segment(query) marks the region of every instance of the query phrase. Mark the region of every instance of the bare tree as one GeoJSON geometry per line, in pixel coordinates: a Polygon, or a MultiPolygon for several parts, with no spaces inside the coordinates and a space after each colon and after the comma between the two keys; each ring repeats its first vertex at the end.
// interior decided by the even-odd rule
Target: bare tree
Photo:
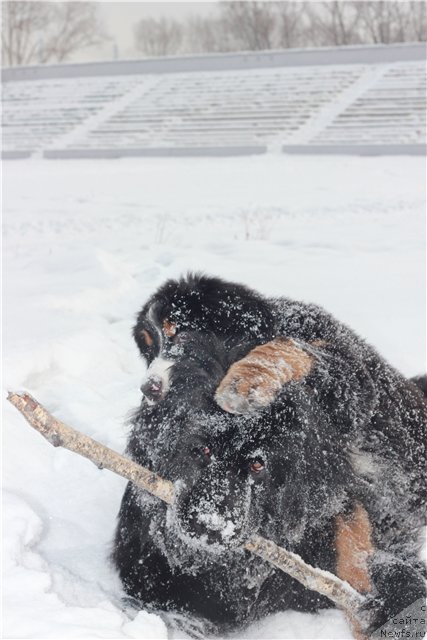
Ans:
{"type": "Polygon", "coordinates": [[[408,32],[407,36],[409,40],[418,41],[427,41],[427,4],[423,1],[410,1],[408,4],[408,32]]]}
{"type": "MultiPolygon", "coordinates": [[[[230,1],[219,2],[216,10],[208,18],[193,17],[184,22],[163,18],[142,20],[135,25],[135,46],[143,54],[154,56],[173,55],[180,52],[198,53],[317,46],[331,46],[364,43],[385,43],[427,40],[427,5],[421,0],[398,2],[391,0],[349,0],[317,2],[307,1],[280,0],[271,2],[255,1],[230,1]]],[[[2,45],[3,65],[16,65],[66,61],[75,51],[101,42],[104,37],[99,21],[96,2],[55,2],[10,0],[2,2],[2,45]]]]}
{"type": "Polygon", "coordinates": [[[192,16],[185,25],[186,50],[192,53],[201,53],[206,52],[210,53],[221,52],[226,52],[236,50],[233,46],[233,39],[227,27],[223,18],[214,15],[206,18],[192,16]]]}
{"type": "Polygon", "coordinates": [[[88,2],[49,2],[27,1],[8,1],[2,3],[2,48],[3,64],[10,66],[36,63],[61,62],[65,60],[73,53],[82,48],[99,43],[103,37],[101,27],[97,15],[97,8],[96,3],[88,2]]]}
{"type": "Polygon", "coordinates": [[[222,2],[219,7],[224,23],[225,28],[228,30],[233,39],[234,45],[234,50],[242,49],[251,50],[262,50],[274,48],[276,27],[275,3],[265,2],[260,2],[232,1],[230,2],[222,2]]]}
{"type": "Polygon", "coordinates": [[[360,33],[361,15],[361,6],[365,2],[337,1],[327,1],[329,2],[308,3],[307,8],[310,24],[309,28],[311,44],[323,46],[337,46],[354,44],[362,42],[362,37],[360,33]]]}
{"type": "Polygon", "coordinates": [[[277,34],[277,47],[289,48],[302,46],[306,43],[307,25],[307,2],[295,2],[283,1],[274,3],[277,16],[276,20],[277,34]]]}
{"type": "Polygon", "coordinates": [[[180,50],[183,39],[183,28],[181,24],[175,20],[163,18],[158,19],[150,18],[146,18],[137,23],[134,30],[135,45],[138,51],[151,56],[157,56],[172,55],[176,53],[180,50]]]}
{"type": "Polygon", "coordinates": [[[414,21],[411,15],[412,11],[418,3],[414,3],[383,1],[371,1],[361,2],[361,16],[366,39],[371,42],[389,44],[395,42],[403,42],[413,39],[410,34],[411,30],[411,22],[413,29],[414,21]]]}
{"type": "Polygon", "coordinates": [[[366,43],[401,42],[426,40],[427,27],[426,4],[421,1],[398,2],[394,1],[345,0],[320,2],[285,0],[265,1],[221,1],[209,17],[191,17],[184,23],[163,19],[149,19],[141,21],[135,28],[135,38],[138,50],[149,55],[170,55],[178,52],[205,53],[315,46],[339,46],[366,43]]]}

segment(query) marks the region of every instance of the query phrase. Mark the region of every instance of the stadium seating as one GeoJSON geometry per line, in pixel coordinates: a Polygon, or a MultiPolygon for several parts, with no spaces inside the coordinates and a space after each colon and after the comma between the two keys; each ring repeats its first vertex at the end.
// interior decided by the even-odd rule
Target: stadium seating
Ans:
{"type": "Polygon", "coordinates": [[[114,157],[130,155],[185,155],[262,153],[268,151],[308,153],[423,153],[425,149],[426,106],[424,49],[418,45],[395,47],[389,60],[383,46],[379,62],[375,47],[355,47],[353,56],[342,58],[343,49],[329,50],[328,63],[320,63],[313,49],[303,63],[286,52],[274,54],[244,54],[243,63],[235,64],[235,53],[227,69],[227,56],[221,56],[217,70],[209,57],[192,57],[193,69],[182,71],[174,58],[164,62],[160,73],[155,66],[134,74],[127,63],[100,64],[97,76],[97,64],[57,66],[7,70],[3,77],[3,157],[16,158],[37,154],[46,157],[114,157]]]}

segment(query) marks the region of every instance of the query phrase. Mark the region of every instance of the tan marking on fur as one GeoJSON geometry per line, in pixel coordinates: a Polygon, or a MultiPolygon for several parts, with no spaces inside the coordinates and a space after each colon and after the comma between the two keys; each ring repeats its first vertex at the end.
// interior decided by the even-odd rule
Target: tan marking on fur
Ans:
{"type": "Polygon", "coordinates": [[[324,340],[320,339],[315,339],[317,340],[310,341],[309,344],[315,347],[319,347],[320,348],[328,346],[328,342],[324,340]]]}
{"type": "MultiPolygon", "coordinates": [[[[335,540],[336,550],[337,575],[361,593],[368,593],[372,588],[367,562],[374,549],[372,538],[372,529],[368,514],[361,504],[357,504],[353,512],[348,516],[339,515],[336,520],[336,536],[335,540]]],[[[359,622],[354,616],[347,616],[355,640],[368,640],[362,630],[359,622]]]]}
{"type": "Polygon", "coordinates": [[[336,536],[335,540],[336,548],[337,575],[342,579],[347,581],[352,586],[361,593],[365,593],[370,591],[372,587],[367,564],[368,557],[373,553],[374,549],[372,541],[372,529],[367,512],[362,505],[357,504],[353,512],[348,516],[339,515],[336,520],[336,536]]]}
{"type": "Polygon", "coordinates": [[[312,356],[291,340],[278,338],[270,342],[255,348],[243,359],[233,364],[221,382],[217,390],[217,394],[222,394],[227,388],[232,389],[233,393],[244,396],[248,396],[250,392],[255,392],[262,402],[272,399],[285,383],[293,380],[298,381],[305,377],[311,371],[313,360],[312,356]]]}
{"type": "Polygon", "coordinates": [[[165,336],[169,337],[173,337],[176,333],[177,328],[176,327],[176,323],[170,322],[169,320],[165,319],[163,322],[163,332],[165,336]]]}
{"type": "Polygon", "coordinates": [[[141,334],[147,346],[151,346],[153,344],[153,340],[151,336],[148,331],[144,329],[145,330],[142,330],[141,334]]]}

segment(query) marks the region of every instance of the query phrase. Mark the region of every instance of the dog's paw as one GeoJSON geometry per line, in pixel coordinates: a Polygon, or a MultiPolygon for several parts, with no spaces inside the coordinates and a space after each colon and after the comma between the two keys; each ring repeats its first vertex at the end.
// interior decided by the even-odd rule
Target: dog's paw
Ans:
{"type": "Polygon", "coordinates": [[[313,357],[292,340],[278,338],[270,342],[255,348],[246,357],[232,365],[216,391],[215,398],[219,406],[227,412],[242,414],[258,411],[272,404],[284,384],[293,380],[299,381],[308,374],[312,367],[313,357]]]}

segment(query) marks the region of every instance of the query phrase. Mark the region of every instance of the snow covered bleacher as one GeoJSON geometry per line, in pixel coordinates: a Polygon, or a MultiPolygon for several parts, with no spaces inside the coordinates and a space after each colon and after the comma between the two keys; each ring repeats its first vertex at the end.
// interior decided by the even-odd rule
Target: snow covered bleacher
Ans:
{"type": "Polygon", "coordinates": [[[425,153],[426,101],[425,47],[421,44],[248,54],[237,54],[142,61],[6,69],[3,74],[3,156],[7,158],[25,157],[36,154],[49,158],[89,157],[114,157],[134,155],[227,155],[278,151],[304,153],[425,153]]]}

